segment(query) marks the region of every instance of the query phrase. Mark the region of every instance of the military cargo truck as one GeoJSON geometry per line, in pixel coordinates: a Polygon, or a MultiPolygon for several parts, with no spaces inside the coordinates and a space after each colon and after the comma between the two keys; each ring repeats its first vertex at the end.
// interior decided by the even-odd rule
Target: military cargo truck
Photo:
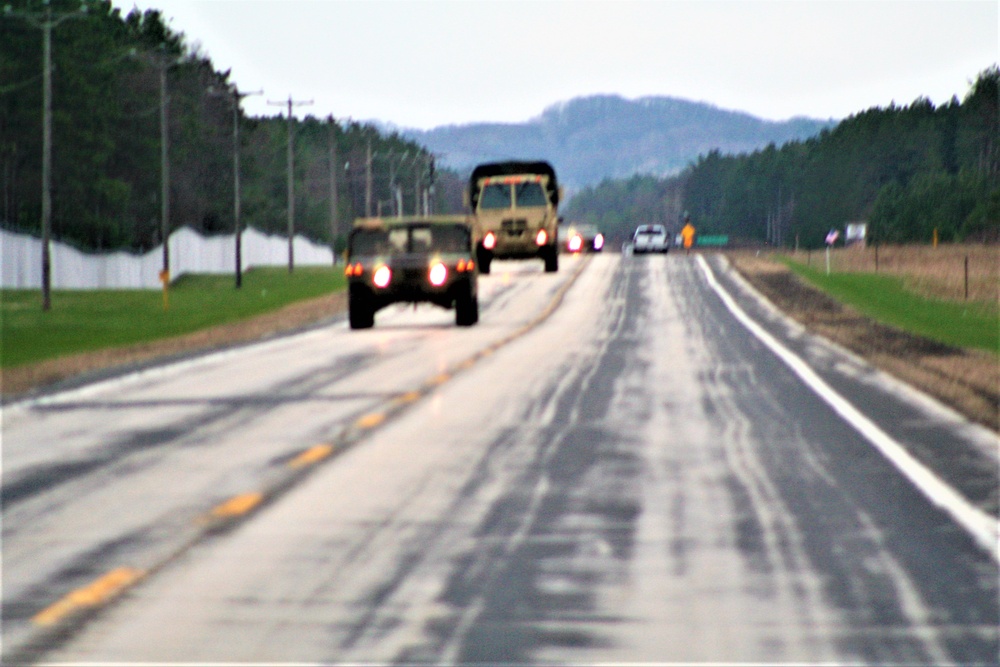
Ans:
{"type": "Polygon", "coordinates": [[[478,272],[471,225],[467,216],[442,216],[399,218],[358,218],[348,239],[348,253],[345,274],[348,280],[349,324],[352,329],[365,329],[373,326],[376,312],[392,303],[403,302],[429,302],[448,309],[454,309],[456,326],[472,326],[479,318],[477,283],[478,272]]]}
{"type": "Polygon", "coordinates": [[[544,261],[546,273],[558,271],[558,205],[561,194],[553,167],[546,161],[507,161],[481,164],[472,171],[467,191],[467,202],[471,210],[476,242],[476,255],[480,272],[488,275],[492,259],[520,259],[539,258],[544,261]]]}

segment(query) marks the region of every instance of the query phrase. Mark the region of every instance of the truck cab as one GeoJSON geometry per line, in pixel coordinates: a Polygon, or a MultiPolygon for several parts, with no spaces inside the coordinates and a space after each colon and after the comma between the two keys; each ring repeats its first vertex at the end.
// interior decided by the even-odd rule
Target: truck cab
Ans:
{"type": "Polygon", "coordinates": [[[547,162],[508,161],[480,164],[472,171],[467,192],[467,201],[471,209],[476,245],[476,255],[480,272],[488,275],[492,259],[543,259],[546,273],[558,271],[558,205],[561,194],[553,167],[547,162]]]}

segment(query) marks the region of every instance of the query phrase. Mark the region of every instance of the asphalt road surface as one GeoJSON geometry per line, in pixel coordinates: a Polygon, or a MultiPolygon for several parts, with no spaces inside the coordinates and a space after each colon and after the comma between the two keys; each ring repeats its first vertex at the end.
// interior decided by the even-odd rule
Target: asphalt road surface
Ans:
{"type": "Polygon", "coordinates": [[[3,409],[3,641],[5,662],[532,664],[654,663],[997,664],[1000,647],[997,550],[998,437],[792,326],[754,297],[720,258],[672,255],[564,257],[559,274],[546,274],[537,262],[500,262],[481,281],[481,322],[473,328],[455,328],[450,311],[398,306],[379,313],[374,330],[351,332],[343,320],[296,335],[183,361],[3,409]]]}

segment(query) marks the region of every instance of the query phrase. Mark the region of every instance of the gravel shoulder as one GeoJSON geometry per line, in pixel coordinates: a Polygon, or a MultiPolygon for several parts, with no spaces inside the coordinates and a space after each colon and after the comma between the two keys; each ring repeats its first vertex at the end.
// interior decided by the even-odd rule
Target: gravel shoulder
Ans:
{"type": "Polygon", "coordinates": [[[734,253],[726,254],[739,273],[778,308],[816,334],[823,336],[860,356],[876,367],[904,381],[974,421],[996,431],[1000,431],[1000,358],[984,351],[955,348],[881,324],[864,316],[803,281],[783,264],[751,253],[734,253]]]}
{"type": "MultiPolygon", "coordinates": [[[[812,331],[841,345],[878,367],[932,396],[970,419],[995,431],[1000,431],[1000,362],[996,356],[982,351],[958,349],[903,332],[873,321],[805,283],[781,263],[754,254],[734,252],[726,254],[740,274],[777,307],[812,331]]],[[[50,390],[71,382],[79,383],[96,376],[116,373],[201,351],[218,349],[282,334],[312,326],[342,314],[346,309],[346,293],[341,292],[293,304],[277,311],[248,320],[153,343],[75,355],[0,371],[0,390],[5,401],[50,390]]]]}

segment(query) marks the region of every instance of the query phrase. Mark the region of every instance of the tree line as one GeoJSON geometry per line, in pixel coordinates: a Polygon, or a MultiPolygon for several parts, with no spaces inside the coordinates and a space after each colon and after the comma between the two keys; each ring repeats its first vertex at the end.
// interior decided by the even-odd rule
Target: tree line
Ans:
{"type": "MultiPolygon", "coordinates": [[[[234,120],[233,93],[236,89],[229,72],[216,72],[209,58],[167,26],[160,11],[134,9],[125,16],[107,0],[85,0],[83,14],[79,0],[51,0],[52,48],[52,236],[87,250],[145,250],[162,243],[161,150],[161,111],[166,106],[169,186],[168,231],[187,225],[203,233],[231,233],[234,229],[234,121],[239,130],[241,222],[267,233],[287,234],[287,171],[288,119],[277,107],[274,117],[248,117],[238,108],[234,120]],[[161,71],[166,71],[166,97],[161,99],[161,71]]],[[[394,133],[384,133],[372,124],[307,116],[291,120],[294,161],[295,231],[319,243],[341,245],[352,218],[370,213],[395,214],[400,198],[406,215],[426,206],[434,211],[461,210],[461,178],[448,170],[437,169],[427,149],[394,133]]],[[[9,228],[37,234],[41,223],[43,115],[43,29],[46,5],[39,0],[22,0],[0,15],[0,222],[9,228]]]]}
{"type": "Polygon", "coordinates": [[[737,243],[811,247],[821,246],[828,231],[852,222],[867,222],[870,242],[930,242],[935,233],[941,241],[1000,241],[1000,70],[994,65],[980,73],[963,100],[954,99],[937,107],[924,98],[907,105],[872,108],[851,116],[813,138],[765,148],[748,154],[728,155],[714,149],[676,175],[668,177],[642,176],[606,181],[577,193],[564,211],[565,218],[598,224],[610,237],[625,240],[638,223],[661,223],[676,231],[687,213],[701,234],[724,234],[737,243]]]}

